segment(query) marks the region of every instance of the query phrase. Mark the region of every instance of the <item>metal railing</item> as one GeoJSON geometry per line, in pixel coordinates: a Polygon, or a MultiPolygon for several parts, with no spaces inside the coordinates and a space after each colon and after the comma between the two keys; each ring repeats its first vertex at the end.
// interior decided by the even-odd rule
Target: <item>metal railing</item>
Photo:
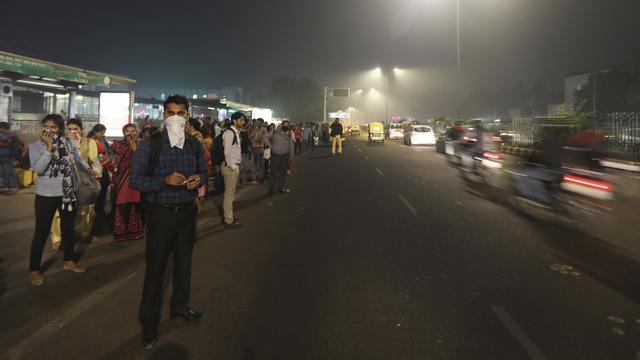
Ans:
{"type": "Polygon", "coordinates": [[[543,125],[548,126],[570,127],[576,131],[583,130],[592,130],[602,134],[605,140],[608,152],[617,157],[633,161],[640,161],[640,113],[611,113],[600,115],[591,119],[580,121],[573,118],[547,118],[522,117],[513,119],[513,141],[512,145],[519,146],[533,146],[539,139],[540,131],[543,125]]]}

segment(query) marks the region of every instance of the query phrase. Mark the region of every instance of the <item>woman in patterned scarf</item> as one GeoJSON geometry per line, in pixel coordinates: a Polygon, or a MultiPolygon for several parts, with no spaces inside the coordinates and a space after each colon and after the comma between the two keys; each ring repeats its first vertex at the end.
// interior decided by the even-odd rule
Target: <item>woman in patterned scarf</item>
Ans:
{"type": "Polygon", "coordinates": [[[137,130],[135,124],[128,124],[123,127],[124,139],[114,142],[111,147],[113,154],[113,167],[114,171],[112,181],[116,195],[115,205],[113,231],[114,239],[117,242],[134,241],[142,238],[144,233],[144,224],[141,205],[140,206],[141,196],[139,191],[129,187],[130,170],[133,156],[138,144],[137,130]]]}
{"type": "Polygon", "coordinates": [[[33,143],[30,147],[29,154],[32,167],[39,175],[37,183],[35,203],[35,212],[36,218],[35,231],[31,247],[30,263],[29,267],[31,284],[39,286],[44,284],[44,277],[40,271],[41,259],[45,244],[48,237],[55,212],[59,211],[61,218],[62,244],[64,251],[64,269],[77,273],[82,273],[87,270],[76,262],[74,231],[75,219],[78,206],[75,184],[76,171],[90,171],[90,167],[80,154],[78,149],[64,133],[64,120],[59,114],[49,114],[42,119],[43,131],[39,141],[33,143]]]}

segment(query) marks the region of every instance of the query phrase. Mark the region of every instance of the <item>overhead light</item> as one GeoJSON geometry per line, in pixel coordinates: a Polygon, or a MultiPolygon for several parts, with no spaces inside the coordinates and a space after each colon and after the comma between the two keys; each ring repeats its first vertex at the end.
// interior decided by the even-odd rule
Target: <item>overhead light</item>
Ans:
{"type": "Polygon", "coordinates": [[[17,80],[18,83],[27,84],[32,85],[49,87],[61,89],[65,87],[64,86],[59,84],[55,84],[43,82],[26,80],[17,80]]]}
{"type": "Polygon", "coordinates": [[[44,77],[42,78],[40,79],[42,80],[54,82],[57,80],[55,79],[46,77],[44,77]]]}

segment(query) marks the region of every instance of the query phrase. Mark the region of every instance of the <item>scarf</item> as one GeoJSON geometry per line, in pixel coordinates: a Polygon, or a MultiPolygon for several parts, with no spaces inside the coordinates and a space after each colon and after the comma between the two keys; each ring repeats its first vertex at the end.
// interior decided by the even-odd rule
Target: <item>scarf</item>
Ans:
{"type": "Polygon", "coordinates": [[[186,119],[178,115],[174,115],[165,119],[165,128],[167,132],[169,139],[171,147],[176,147],[182,149],[184,145],[186,136],[185,131],[185,127],[186,119]]]}
{"type": "Polygon", "coordinates": [[[62,209],[71,212],[77,205],[77,201],[76,194],[74,190],[74,171],[72,163],[73,160],[70,151],[69,145],[64,137],[54,135],[53,140],[53,144],[54,150],[50,164],[50,177],[57,177],[62,173],[62,188],[63,192],[62,203],[62,209]]]}

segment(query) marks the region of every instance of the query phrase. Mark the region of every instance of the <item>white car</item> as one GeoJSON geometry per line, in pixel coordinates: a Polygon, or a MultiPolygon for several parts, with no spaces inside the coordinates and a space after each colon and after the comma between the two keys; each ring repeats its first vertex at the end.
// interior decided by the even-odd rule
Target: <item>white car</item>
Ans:
{"type": "Polygon", "coordinates": [[[399,139],[403,139],[404,135],[403,125],[400,123],[390,123],[388,129],[388,137],[390,140],[399,139]]]}
{"type": "Polygon", "coordinates": [[[406,129],[404,133],[404,143],[407,145],[435,145],[436,141],[435,134],[433,130],[430,126],[422,125],[412,125],[406,129]]]}

